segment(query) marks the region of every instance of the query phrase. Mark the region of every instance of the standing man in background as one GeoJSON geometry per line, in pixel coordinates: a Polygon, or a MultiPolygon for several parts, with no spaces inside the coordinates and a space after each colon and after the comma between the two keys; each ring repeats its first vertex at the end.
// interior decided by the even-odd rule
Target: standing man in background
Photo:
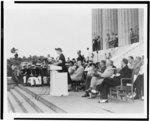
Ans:
{"type": "Polygon", "coordinates": [[[80,50],[76,53],[78,54],[77,61],[81,60],[79,61],[83,62],[85,61],[85,59],[83,55],[81,55],[81,50],[80,50]]]}

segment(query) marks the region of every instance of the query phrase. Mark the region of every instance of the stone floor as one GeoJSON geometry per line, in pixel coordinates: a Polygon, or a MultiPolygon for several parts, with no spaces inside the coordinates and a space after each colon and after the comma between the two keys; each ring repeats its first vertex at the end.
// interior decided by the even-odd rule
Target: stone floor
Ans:
{"type": "Polygon", "coordinates": [[[26,87],[26,88],[35,93],[41,96],[48,101],[49,101],[55,105],[59,107],[67,112],[72,113],[110,113],[138,113],[140,114],[144,112],[144,101],[138,100],[133,101],[135,102],[129,101],[129,102],[118,100],[120,101],[118,101],[114,99],[110,102],[109,103],[101,104],[98,103],[99,97],[98,97],[95,99],[90,99],[81,97],[84,93],[83,91],[79,92],[69,92],[69,96],[59,96],[61,97],[54,96],[50,96],[49,93],[49,87],[47,86],[43,87],[26,87]]]}

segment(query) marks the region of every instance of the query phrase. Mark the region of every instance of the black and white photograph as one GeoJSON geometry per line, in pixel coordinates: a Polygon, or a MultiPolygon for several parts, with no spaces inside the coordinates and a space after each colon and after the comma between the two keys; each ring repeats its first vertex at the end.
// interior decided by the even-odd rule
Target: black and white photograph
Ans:
{"type": "Polygon", "coordinates": [[[148,28],[147,13],[148,8],[147,4],[129,4],[114,4],[99,3],[87,4],[86,2],[81,4],[74,3],[52,3],[50,2],[42,3],[26,1],[3,1],[3,25],[2,32],[4,44],[4,75],[3,84],[4,94],[3,98],[4,112],[4,119],[27,118],[109,118],[113,119],[122,118],[147,118],[147,106],[148,94],[147,65],[148,61],[147,54],[147,46],[148,40],[147,35],[148,28]]]}

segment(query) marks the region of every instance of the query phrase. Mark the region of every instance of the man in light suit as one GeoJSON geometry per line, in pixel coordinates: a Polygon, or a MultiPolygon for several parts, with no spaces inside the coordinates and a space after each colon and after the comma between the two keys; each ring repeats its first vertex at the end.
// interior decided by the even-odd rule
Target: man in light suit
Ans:
{"type": "MultiPolygon", "coordinates": [[[[100,86],[99,90],[100,89],[101,96],[100,94],[100,101],[97,103],[107,103],[108,101],[108,95],[110,87],[119,86],[121,83],[120,79],[123,78],[131,78],[132,72],[132,70],[128,68],[128,60],[124,58],[123,58],[121,63],[122,67],[118,74],[112,78],[105,78],[100,86]]],[[[127,85],[125,84],[129,83],[127,79],[124,84],[123,82],[123,85],[127,85]]]]}
{"type": "Polygon", "coordinates": [[[82,66],[82,62],[83,61],[79,60],[78,60],[77,64],[78,62],[78,67],[76,71],[74,71],[74,72],[71,76],[71,80],[74,81],[79,81],[83,78],[82,77],[84,71],[84,67],[82,66]]]}
{"type": "Polygon", "coordinates": [[[104,72],[103,73],[99,72],[95,73],[93,77],[92,78],[90,87],[93,89],[96,89],[96,86],[101,84],[104,79],[104,78],[109,77],[110,77],[114,74],[113,61],[111,60],[107,60],[106,63],[106,68],[104,72]]]}

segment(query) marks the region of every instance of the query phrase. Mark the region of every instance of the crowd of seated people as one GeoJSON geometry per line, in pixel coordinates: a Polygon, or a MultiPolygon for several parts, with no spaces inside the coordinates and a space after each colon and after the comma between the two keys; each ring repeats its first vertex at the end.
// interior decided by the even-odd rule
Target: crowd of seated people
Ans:
{"type": "Polygon", "coordinates": [[[48,81],[48,75],[49,75],[48,71],[48,67],[45,63],[39,64],[41,63],[31,64],[29,63],[25,65],[24,64],[23,68],[22,68],[20,73],[21,73],[23,80],[23,84],[27,86],[38,86],[50,83],[48,81]]]}
{"type": "MultiPolygon", "coordinates": [[[[134,58],[133,56],[129,56],[128,59],[124,58],[122,59],[120,68],[116,68],[113,64],[113,62],[110,57],[105,60],[101,60],[100,62],[96,63],[90,60],[86,60],[82,54],[81,55],[81,51],[78,51],[77,54],[78,55],[76,59],[74,57],[71,61],[71,59],[67,62],[68,64],[68,73],[70,77],[71,87],[70,85],[69,90],[72,90],[73,82],[77,82],[82,80],[83,78],[84,82],[83,84],[85,93],[82,97],[87,97],[90,99],[96,98],[100,94],[100,98],[99,103],[104,103],[108,102],[109,89],[112,87],[119,86],[121,83],[121,78],[131,78],[131,75],[134,74],[134,83],[133,87],[134,95],[128,95],[129,97],[130,98],[134,96],[134,99],[139,99],[143,98],[144,94],[144,73],[143,68],[144,60],[144,56],[134,58]]],[[[49,64],[44,61],[43,63],[39,63],[31,64],[24,65],[20,72],[22,76],[24,85],[37,86],[43,85],[45,84],[49,84],[48,78],[50,77],[48,70],[48,65],[49,64]]],[[[132,83],[128,80],[126,80],[123,84],[123,85],[127,85],[128,83],[132,83]]]]}
{"type": "MultiPolygon", "coordinates": [[[[132,96],[134,96],[134,99],[142,99],[144,95],[144,78],[143,65],[144,57],[136,57],[135,60],[133,56],[129,56],[128,59],[124,58],[122,59],[120,68],[116,68],[113,64],[113,61],[109,58],[105,59],[107,60],[102,60],[98,63],[95,63],[91,61],[85,61],[82,59],[74,59],[74,63],[73,61],[70,61],[70,65],[68,69],[68,71],[71,77],[72,81],[77,81],[81,80],[82,76],[81,75],[86,73],[86,75],[84,79],[85,83],[84,84],[85,94],[81,97],[88,97],[89,99],[96,98],[98,94],[100,97],[99,103],[103,103],[108,102],[108,98],[109,90],[111,87],[119,86],[121,83],[121,78],[131,78],[132,74],[134,75],[134,86],[133,84],[134,90],[134,95],[128,95],[131,99],[132,96]],[[78,75],[80,75],[79,77],[78,79],[78,75]]],[[[124,86],[132,82],[129,80],[125,80],[123,84],[124,86]]]]}
{"type": "MultiPolygon", "coordinates": [[[[134,99],[139,99],[143,98],[144,94],[144,82],[143,61],[144,57],[137,57],[134,59],[135,58],[131,56],[130,55],[128,59],[124,58],[122,59],[121,64],[121,68],[117,68],[113,65],[113,61],[111,59],[103,60],[99,63],[97,64],[90,61],[88,62],[77,61],[79,65],[77,65],[76,67],[75,64],[71,62],[71,66],[69,68],[69,72],[71,76],[78,68],[78,66],[80,66],[81,71],[80,72],[79,70],[80,74],[84,74],[84,72],[86,72],[85,85],[85,94],[81,97],[88,97],[89,99],[94,98],[99,94],[100,95],[100,99],[99,103],[104,103],[108,102],[108,98],[109,90],[111,87],[119,86],[121,83],[121,78],[131,78],[132,74],[134,74],[134,95],[130,95],[130,93],[129,92],[129,97],[134,96],[134,99]],[[82,63],[83,66],[82,67],[81,64],[82,63]]],[[[132,81],[126,80],[123,84],[124,86],[131,82],[132,81]]],[[[76,80],[73,78],[72,78],[72,79],[76,80]]],[[[77,78],[76,82],[78,80],[77,78]]]]}

